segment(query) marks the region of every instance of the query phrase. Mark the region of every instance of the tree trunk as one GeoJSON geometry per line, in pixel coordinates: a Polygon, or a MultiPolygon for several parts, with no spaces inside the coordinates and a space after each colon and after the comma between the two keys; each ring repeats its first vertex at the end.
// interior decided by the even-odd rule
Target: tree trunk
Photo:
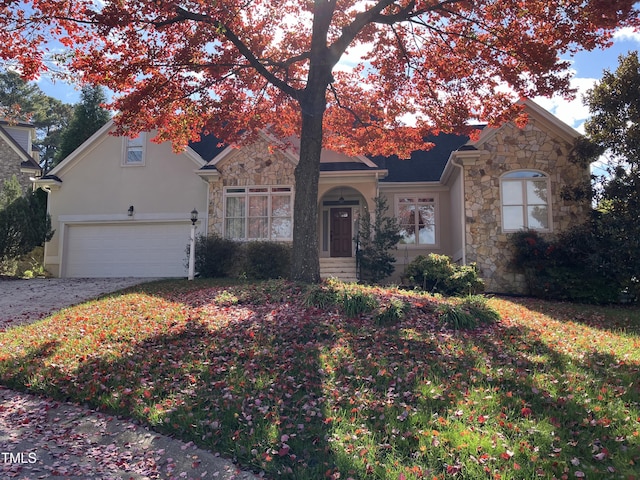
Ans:
{"type": "Polygon", "coordinates": [[[310,99],[300,102],[302,113],[302,126],[300,142],[300,158],[295,170],[295,188],[293,246],[291,269],[291,278],[295,281],[300,281],[306,283],[316,283],[320,282],[318,228],[318,190],[323,132],[322,126],[324,113],[326,108],[325,86],[320,81],[316,88],[308,89],[310,99]]]}

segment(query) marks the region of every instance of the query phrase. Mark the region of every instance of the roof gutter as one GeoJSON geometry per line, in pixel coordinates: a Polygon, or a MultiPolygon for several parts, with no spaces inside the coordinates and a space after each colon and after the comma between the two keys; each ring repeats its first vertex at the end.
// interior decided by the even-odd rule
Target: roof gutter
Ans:
{"type": "Polygon", "coordinates": [[[450,163],[455,167],[460,169],[461,186],[460,191],[461,213],[460,218],[461,222],[462,244],[462,264],[465,265],[467,264],[466,259],[466,217],[465,194],[465,190],[464,167],[463,163],[457,163],[458,158],[452,154],[450,163]]]}
{"type": "MultiPolygon", "coordinates": [[[[479,159],[483,151],[477,149],[475,146],[467,144],[462,146],[457,150],[451,153],[448,163],[454,167],[460,169],[461,181],[460,201],[461,209],[460,221],[462,241],[462,261],[463,265],[467,264],[466,248],[467,244],[466,219],[466,212],[465,193],[466,189],[464,173],[464,165],[474,165],[479,159]]],[[[451,174],[446,167],[441,180],[447,182],[451,174]]]]}

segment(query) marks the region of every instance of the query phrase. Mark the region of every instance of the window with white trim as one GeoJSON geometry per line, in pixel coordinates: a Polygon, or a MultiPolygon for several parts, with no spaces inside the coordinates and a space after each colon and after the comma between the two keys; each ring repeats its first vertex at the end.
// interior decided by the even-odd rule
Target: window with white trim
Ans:
{"type": "Polygon", "coordinates": [[[253,186],[251,187],[226,187],[224,194],[225,238],[237,240],[262,240],[285,241],[292,239],[293,209],[293,189],[289,186],[253,186]]]}
{"type": "Polygon", "coordinates": [[[128,166],[143,166],[145,163],[145,144],[146,136],[145,132],[142,132],[133,138],[125,137],[124,142],[125,142],[123,160],[123,165],[128,166]]]}
{"type": "Polygon", "coordinates": [[[417,194],[396,197],[396,209],[401,237],[400,244],[411,245],[434,245],[437,243],[436,230],[436,198],[432,195],[417,194]]]}
{"type": "Polygon", "coordinates": [[[504,231],[515,231],[523,229],[541,230],[543,231],[550,230],[550,209],[548,201],[549,189],[549,178],[545,173],[537,171],[523,171],[508,172],[501,177],[502,226],[504,231]]]}

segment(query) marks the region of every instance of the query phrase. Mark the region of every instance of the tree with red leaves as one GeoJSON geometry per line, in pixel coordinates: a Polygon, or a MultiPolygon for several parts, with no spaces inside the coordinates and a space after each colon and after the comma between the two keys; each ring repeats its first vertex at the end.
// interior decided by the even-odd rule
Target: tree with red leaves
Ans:
{"type": "Polygon", "coordinates": [[[246,141],[257,130],[267,127],[278,137],[300,136],[300,158],[295,173],[294,237],[293,279],[318,282],[317,196],[321,147],[330,148],[350,154],[397,154],[402,157],[423,145],[425,135],[441,131],[463,132],[470,117],[497,125],[518,114],[514,101],[523,96],[570,94],[568,63],[559,56],[608,44],[615,27],[639,25],[635,0],[153,0],[95,2],[91,0],[0,0],[0,24],[4,33],[0,51],[0,60],[16,62],[25,78],[33,78],[46,67],[46,43],[52,39],[67,47],[66,66],[84,82],[104,85],[118,94],[111,107],[118,111],[117,122],[119,134],[158,129],[157,141],[172,140],[178,149],[208,130],[228,142],[246,141]],[[355,53],[362,53],[353,68],[345,69],[339,65],[355,53]]]}

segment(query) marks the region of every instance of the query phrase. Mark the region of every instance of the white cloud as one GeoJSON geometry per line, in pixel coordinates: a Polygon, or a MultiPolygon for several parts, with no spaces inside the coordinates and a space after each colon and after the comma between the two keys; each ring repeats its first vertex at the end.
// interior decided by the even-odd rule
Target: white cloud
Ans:
{"type": "Polygon", "coordinates": [[[589,118],[589,110],[583,101],[583,97],[587,90],[591,89],[598,80],[594,78],[572,78],[571,84],[577,91],[574,100],[568,100],[559,96],[555,96],[550,98],[544,97],[539,97],[532,99],[538,104],[553,114],[561,120],[574,128],[584,134],[584,121],[589,118]]]}
{"type": "Polygon", "coordinates": [[[630,41],[640,43],[640,31],[636,30],[631,27],[626,27],[616,31],[614,35],[614,40],[625,41],[630,41]]]}

